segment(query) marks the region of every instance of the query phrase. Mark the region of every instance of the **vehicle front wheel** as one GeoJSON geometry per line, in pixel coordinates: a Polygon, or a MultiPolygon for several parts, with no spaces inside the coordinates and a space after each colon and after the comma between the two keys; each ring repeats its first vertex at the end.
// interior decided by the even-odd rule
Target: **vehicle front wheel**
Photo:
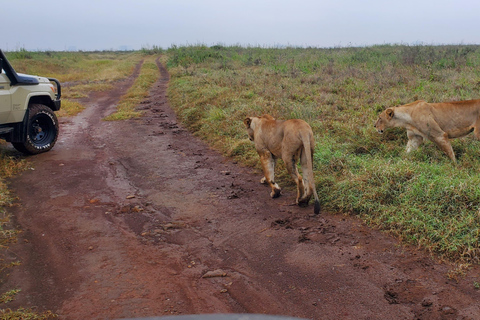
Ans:
{"type": "Polygon", "coordinates": [[[41,104],[32,104],[29,108],[27,123],[26,142],[13,142],[12,145],[19,151],[26,154],[37,154],[51,150],[57,141],[59,130],[58,120],[54,112],[46,106],[41,104]]]}

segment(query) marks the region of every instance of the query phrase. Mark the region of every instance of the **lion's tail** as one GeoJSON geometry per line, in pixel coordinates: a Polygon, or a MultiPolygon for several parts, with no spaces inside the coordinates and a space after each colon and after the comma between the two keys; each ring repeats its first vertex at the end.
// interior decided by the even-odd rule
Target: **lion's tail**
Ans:
{"type": "Polygon", "coordinates": [[[310,186],[313,190],[314,200],[314,213],[319,215],[321,209],[319,200],[316,188],[313,172],[313,160],[314,146],[313,137],[309,133],[303,140],[304,147],[307,164],[309,170],[307,170],[307,179],[310,186]]]}

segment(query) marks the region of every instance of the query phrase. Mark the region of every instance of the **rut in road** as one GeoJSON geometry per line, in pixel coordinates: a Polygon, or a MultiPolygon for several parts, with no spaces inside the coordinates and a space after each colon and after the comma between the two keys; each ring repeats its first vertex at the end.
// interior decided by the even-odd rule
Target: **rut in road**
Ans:
{"type": "Polygon", "coordinates": [[[280,199],[271,200],[267,189],[259,183],[260,174],[224,158],[188,132],[177,121],[167,99],[168,71],[158,63],[162,75],[151,91],[148,99],[138,107],[146,113],[139,119],[108,123],[101,120],[113,111],[120,97],[133,82],[138,71],[110,92],[95,93],[82,102],[89,107],[77,117],[62,119],[60,140],[52,151],[30,158],[33,169],[11,180],[11,186],[20,199],[11,211],[23,232],[18,242],[6,255],[6,259],[22,261],[2,285],[2,290],[21,288],[16,300],[8,304],[9,308],[32,307],[38,310],[51,310],[64,319],[108,319],[198,313],[252,313],[279,314],[314,319],[479,319],[478,293],[472,284],[479,274],[476,267],[458,282],[445,278],[450,265],[437,263],[425,254],[399,245],[394,239],[366,227],[356,218],[322,212],[319,216],[311,215],[312,207],[304,208],[289,205],[296,196],[287,190],[280,199]]]}

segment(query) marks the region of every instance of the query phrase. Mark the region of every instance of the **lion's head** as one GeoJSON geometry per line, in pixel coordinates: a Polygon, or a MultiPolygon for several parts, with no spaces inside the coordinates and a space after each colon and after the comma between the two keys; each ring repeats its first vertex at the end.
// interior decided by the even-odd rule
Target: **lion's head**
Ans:
{"type": "Polygon", "coordinates": [[[258,124],[262,122],[263,121],[270,121],[275,120],[275,118],[267,114],[265,114],[260,117],[248,117],[244,119],[244,124],[248,134],[250,141],[254,141],[255,130],[258,124]]]}
{"type": "Polygon", "coordinates": [[[254,117],[248,117],[244,119],[244,124],[247,131],[248,136],[250,141],[254,141],[254,129],[252,126],[252,121],[254,117]]]}
{"type": "Polygon", "coordinates": [[[390,120],[393,118],[394,114],[394,110],[390,108],[388,108],[380,114],[374,126],[376,128],[377,132],[381,134],[384,132],[385,128],[389,127],[390,120]]]}

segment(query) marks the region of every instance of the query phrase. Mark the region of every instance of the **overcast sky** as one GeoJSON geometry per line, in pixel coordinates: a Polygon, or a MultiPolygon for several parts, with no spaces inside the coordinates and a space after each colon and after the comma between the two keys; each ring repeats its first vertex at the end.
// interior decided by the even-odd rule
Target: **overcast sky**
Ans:
{"type": "Polygon", "coordinates": [[[474,0],[310,0],[117,0],[64,0],[60,1],[42,0],[0,0],[3,31],[0,40],[0,49],[11,51],[23,48],[29,50],[116,50],[125,48],[136,50],[157,46],[165,49],[175,45],[205,44],[209,46],[218,44],[268,47],[285,45],[322,47],[359,46],[381,44],[480,44],[480,1],[474,0]]]}

